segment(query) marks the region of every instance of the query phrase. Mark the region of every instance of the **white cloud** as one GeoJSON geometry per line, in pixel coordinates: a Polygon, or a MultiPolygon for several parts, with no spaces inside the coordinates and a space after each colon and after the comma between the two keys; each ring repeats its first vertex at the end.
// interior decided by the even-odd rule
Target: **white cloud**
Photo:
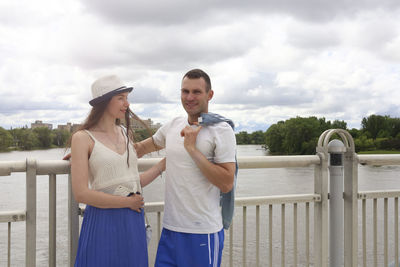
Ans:
{"type": "Polygon", "coordinates": [[[77,123],[84,119],[91,107],[86,103],[91,99],[90,85],[98,76],[114,72],[135,89],[129,98],[135,111],[143,118],[151,117],[154,121],[163,123],[184,112],[180,105],[179,95],[181,78],[190,68],[202,68],[210,74],[215,94],[209,109],[232,118],[241,129],[264,130],[271,124],[296,116],[313,116],[324,117],[328,120],[345,120],[349,126],[358,128],[362,118],[374,113],[400,117],[399,91],[400,77],[400,5],[396,0],[368,1],[329,0],[297,1],[234,1],[162,1],[153,6],[146,1],[50,1],[42,0],[34,1],[0,1],[0,56],[2,60],[0,67],[0,127],[28,125],[37,119],[56,124],[71,121],[77,123]]]}

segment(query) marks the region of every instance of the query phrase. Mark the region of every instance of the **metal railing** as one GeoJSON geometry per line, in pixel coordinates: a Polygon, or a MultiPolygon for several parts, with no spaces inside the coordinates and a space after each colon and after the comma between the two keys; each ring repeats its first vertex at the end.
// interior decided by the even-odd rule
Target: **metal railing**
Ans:
{"type": "MultiPolygon", "coordinates": [[[[235,218],[231,228],[227,233],[228,249],[225,249],[229,256],[229,266],[234,266],[233,252],[234,248],[233,239],[239,235],[235,229],[241,225],[241,264],[246,267],[247,263],[248,242],[247,237],[248,231],[247,216],[249,207],[255,207],[255,228],[256,238],[255,245],[256,265],[260,267],[260,250],[261,236],[260,225],[268,226],[267,236],[268,256],[268,266],[273,266],[273,259],[279,256],[274,252],[273,237],[275,231],[273,222],[275,206],[280,206],[280,262],[282,267],[287,264],[287,229],[286,210],[288,206],[293,210],[292,217],[292,255],[290,259],[294,266],[298,265],[298,239],[299,235],[298,222],[298,213],[299,207],[304,205],[304,229],[304,241],[305,257],[304,261],[306,266],[329,266],[328,235],[328,203],[329,199],[328,184],[328,160],[329,156],[328,147],[328,141],[334,133],[338,134],[345,143],[344,164],[344,266],[358,266],[358,202],[362,201],[362,252],[363,266],[366,266],[367,259],[366,202],[368,198],[373,200],[373,256],[374,266],[378,266],[377,245],[377,199],[384,199],[384,265],[388,265],[388,199],[393,199],[394,213],[393,231],[395,236],[394,241],[394,261],[398,267],[398,199],[400,195],[400,191],[390,191],[358,192],[358,164],[381,165],[400,165],[400,155],[357,155],[354,151],[354,143],[348,133],[342,130],[331,130],[323,134],[320,139],[316,155],[304,156],[281,156],[239,157],[238,161],[240,169],[263,168],[314,167],[314,194],[236,198],[236,211],[242,209],[242,222],[235,218]],[[263,206],[267,209],[268,220],[260,220],[260,210],[263,206]],[[312,222],[310,219],[310,207],[314,210],[312,222]],[[313,245],[309,244],[313,234],[313,245]]],[[[37,175],[49,175],[49,266],[56,266],[56,180],[58,174],[69,174],[69,168],[69,163],[61,160],[51,161],[36,161],[32,158],[25,161],[18,161],[0,162],[0,176],[5,176],[15,172],[26,172],[26,211],[1,211],[0,216],[0,222],[8,223],[8,266],[10,266],[11,228],[13,222],[25,221],[26,228],[25,257],[26,266],[36,266],[36,214],[37,210],[36,195],[37,175]]],[[[77,248],[79,232],[79,220],[80,208],[73,198],[69,175],[68,192],[68,243],[69,266],[73,266],[77,248]]],[[[157,218],[156,236],[160,238],[163,203],[146,203],[146,212],[156,214],[157,218]]],[[[139,159],[139,171],[146,170],[160,159],[139,159]]]]}

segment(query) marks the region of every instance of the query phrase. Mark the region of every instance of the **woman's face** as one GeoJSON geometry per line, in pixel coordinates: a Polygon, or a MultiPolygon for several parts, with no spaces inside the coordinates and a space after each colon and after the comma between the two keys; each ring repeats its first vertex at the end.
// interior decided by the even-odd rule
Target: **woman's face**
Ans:
{"type": "Polygon", "coordinates": [[[129,108],[128,96],[129,92],[125,92],[119,94],[112,97],[107,107],[106,111],[112,116],[116,118],[120,118],[120,119],[124,118],[128,108],[129,108]]]}

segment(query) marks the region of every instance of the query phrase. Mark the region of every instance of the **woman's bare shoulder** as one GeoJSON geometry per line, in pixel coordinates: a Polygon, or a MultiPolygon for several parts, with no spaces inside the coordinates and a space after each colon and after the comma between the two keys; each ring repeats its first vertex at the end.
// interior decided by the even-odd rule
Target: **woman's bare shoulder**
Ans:
{"type": "Polygon", "coordinates": [[[78,130],[80,131],[75,132],[72,137],[72,141],[73,143],[75,142],[82,143],[82,142],[86,143],[90,142],[91,139],[89,135],[86,131],[82,130],[78,130]]]}

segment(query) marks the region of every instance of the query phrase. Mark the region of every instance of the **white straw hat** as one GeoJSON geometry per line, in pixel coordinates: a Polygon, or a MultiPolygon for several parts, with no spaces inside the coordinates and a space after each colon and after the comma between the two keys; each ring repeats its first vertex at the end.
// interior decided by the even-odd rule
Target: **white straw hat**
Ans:
{"type": "Polygon", "coordinates": [[[111,98],[112,96],[125,92],[131,92],[133,89],[133,87],[126,87],[119,78],[118,76],[114,75],[107,75],[109,76],[105,76],[98,79],[93,83],[91,87],[92,95],[93,99],[89,101],[90,106],[94,106],[106,100],[111,98]]]}

